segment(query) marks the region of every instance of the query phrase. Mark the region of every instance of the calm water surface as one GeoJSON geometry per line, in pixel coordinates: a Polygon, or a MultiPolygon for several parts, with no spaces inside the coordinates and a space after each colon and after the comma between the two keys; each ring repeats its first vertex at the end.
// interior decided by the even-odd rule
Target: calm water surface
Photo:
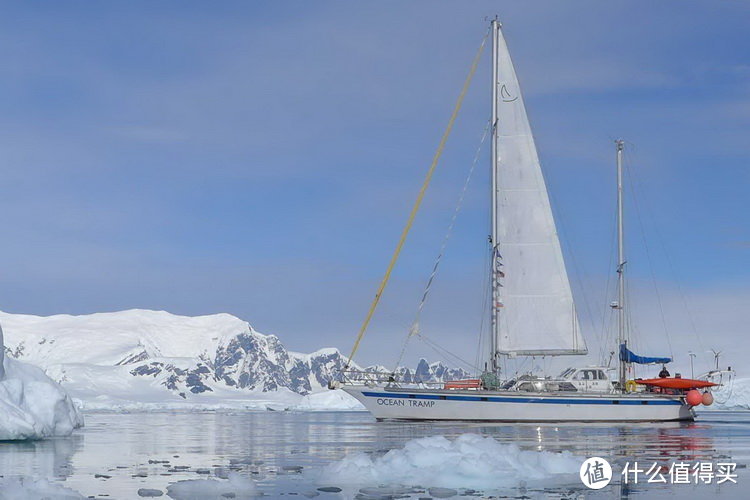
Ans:
{"type": "MultiPolygon", "coordinates": [[[[212,477],[215,470],[232,468],[258,479],[260,488],[267,497],[302,498],[322,485],[314,483],[314,470],[354,452],[382,453],[414,438],[436,435],[451,437],[470,432],[491,436],[502,442],[515,443],[526,449],[571,452],[582,457],[601,456],[616,464],[616,481],[599,492],[586,490],[580,483],[541,492],[529,484],[528,489],[501,492],[511,497],[598,498],[708,498],[750,498],[750,476],[746,467],[750,460],[750,412],[723,412],[703,413],[695,423],[629,424],[512,424],[376,422],[365,412],[164,412],[159,413],[87,413],[85,427],[69,438],[19,443],[0,442],[0,475],[54,478],[85,496],[100,498],[137,498],[137,489],[146,487],[166,490],[167,485],[179,480],[212,477]],[[619,470],[626,461],[666,464],[677,461],[729,461],[737,463],[738,484],[706,485],[638,485],[630,488],[619,484],[619,470]],[[303,473],[284,471],[285,467],[303,467],[303,473]],[[195,469],[211,469],[211,475],[199,475],[195,469]],[[168,470],[176,466],[188,467],[176,472],[168,470]],[[111,478],[95,478],[94,474],[105,474],[111,478]],[[169,460],[169,465],[149,461],[169,460]]],[[[357,489],[348,489],[339,494],[321,493],[318,499],[351,498],[357,494],[357,489]]],[[[413,498],[427,497],[423,492],[413,498]]]]}

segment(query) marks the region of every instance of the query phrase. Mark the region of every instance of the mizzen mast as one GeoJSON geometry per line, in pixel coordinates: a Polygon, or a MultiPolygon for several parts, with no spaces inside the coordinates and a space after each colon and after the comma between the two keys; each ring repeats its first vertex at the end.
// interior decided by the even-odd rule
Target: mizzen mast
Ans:
{"type": "MultiPolygon", "coordinates": [[[[618,281],[618,297],[617,301],[618,319],[618,352],[622,352],[623,345],[627,349],[627,343],[625,323],[625,278],[624,274],[626,262],[624,252],[623,206],[623,175],[622,160],[624,145],[624,140],[616,140],[617,178],[617,223],[618,245],[618,263],[617,267],[618,281]]],[[[619,381],[620,387],[624,390],[627,375],[626,371],[627,365],[624,359],[619,354],[619,381]]]]}

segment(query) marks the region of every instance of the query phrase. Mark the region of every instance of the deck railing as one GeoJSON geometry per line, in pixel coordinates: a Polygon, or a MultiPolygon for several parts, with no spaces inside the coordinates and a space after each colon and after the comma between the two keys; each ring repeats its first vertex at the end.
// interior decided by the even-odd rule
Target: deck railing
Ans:
{"type": "Polygon", "coordinates": [[[412,386],[419,386],[433,388],[443,388],[444,382],[440,381],[423,381],[413,377],[408,380],[397,374],[356,370],[348,370],[340,372],[341,381],[346,384],[385,384],[399,387],[412,386]]]}

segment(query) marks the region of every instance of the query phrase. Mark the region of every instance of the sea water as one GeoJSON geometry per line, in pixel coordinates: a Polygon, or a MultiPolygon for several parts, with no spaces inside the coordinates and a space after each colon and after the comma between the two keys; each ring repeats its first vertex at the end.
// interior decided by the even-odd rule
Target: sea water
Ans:
{"type": "MultiPolygon", "coordinates": [[[[696,422],[615,424],[583,423],[511,424],[412,422],[376,422],[367,412],[311,412],[229,411],[207,412],[87,413],[86,426],[67,438],[24,442],[0,442],[0,475],[6,478],[20,476],[51,479],[90,498],[138,498],[138,489],[148,488],[166,493],[169,485],[185,480],[225,477],[233,472],[253,480],[265,498],[425,498],[434,497],[477,498],[494,496],[576,498],[650,497],[689,498],[745,498],[750,484],[747,465],[750,460],[750,412],[703,412],[696,422]],[[449,484],[430,490],[435,484],[389,484],[388,478],[380,478],[380,484],[356,484],[357,478],[345,477],[350,468],[338,467],[339,476],[330,476],[331,466],[362,454],[375,462],[390,450],[399,450],[416,439],[443,435],[449,442],[467,433],[492,438],[500,444],[515,445],[521,450],[547,454],[564,452],[576,464],[596,455],[610,461],[614,472],[611,484],[600,490],[590,490],[582,483],[577,471],[552,483],[533,478],[535,462],[519,472],[530,477],[512,478],[512,485],[501,489],[484,488],[480,470],[476,489],[465,483],[451,490],[449,484]],[[735,477],[718,485],[716,481],[674,485],[667,471],[675,463],[702,463],[735,463],[735,477]],[[666,482],[648,482],[645,475],[636,483],[625,484],[620,473],[624,466],[637,461],[642,468],[656,463],[666,482]]],[[[516,455],[506,457],[511,466],[516,455]]]]}

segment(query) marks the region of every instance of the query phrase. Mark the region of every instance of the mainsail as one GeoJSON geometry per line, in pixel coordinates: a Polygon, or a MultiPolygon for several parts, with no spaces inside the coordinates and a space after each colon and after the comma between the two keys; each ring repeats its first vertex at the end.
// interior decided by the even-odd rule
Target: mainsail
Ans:
{"type": "Polygon", "coordinates": [[[497,73],[494,78],[497,116],[495,142],[493,197],[494,203],[493,254],[493,319],[496,353],[511,355],[544,355],[585,354],[587,350],[580,331],[571,290],[541,168],[515,71],[499,25],[495,37],[495,66],[497,73]]]}

